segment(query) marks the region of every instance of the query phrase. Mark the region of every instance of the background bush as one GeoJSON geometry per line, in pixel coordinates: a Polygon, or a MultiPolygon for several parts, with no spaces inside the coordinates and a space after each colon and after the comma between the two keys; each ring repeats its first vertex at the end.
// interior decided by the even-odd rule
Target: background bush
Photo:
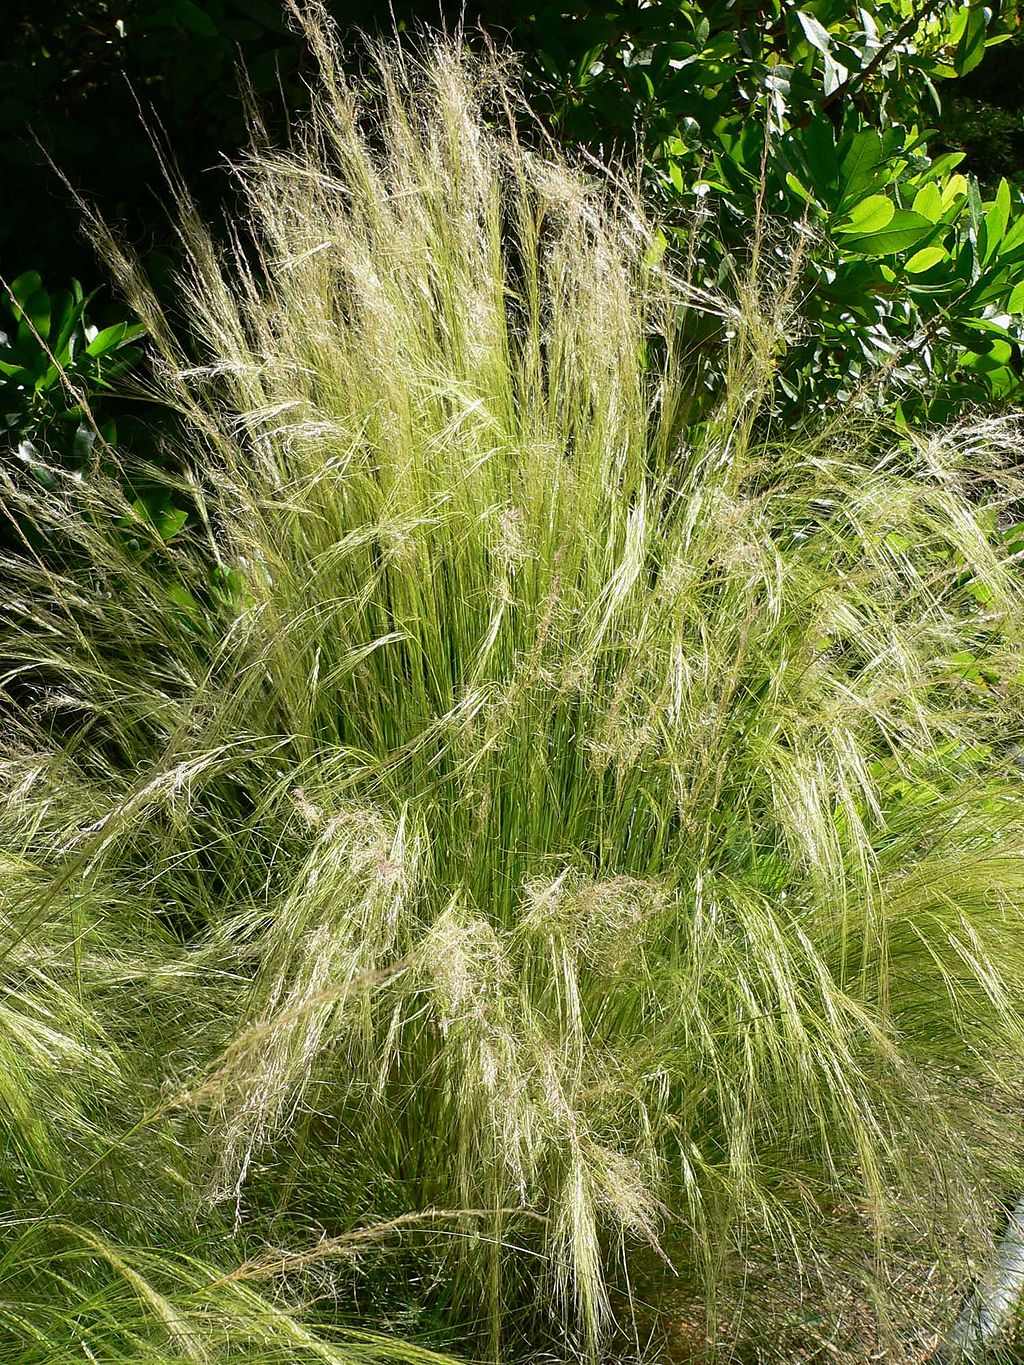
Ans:
{"type": "Polygon", "coordinates": [[[113,425],[99,426],[98,415],[103,396],[142,356],[135,345],[143,330],[141,326],[121,321],[101,329],[89,320],[87,310],[91,301],[76,280],[68,291],[50,295],[37,272],[30,271],[11,281],[6,298],[0,301],[0,418],[7,438],[23,460],[39,463],[38,441],[62,456],[67,466],[80,472],[90,467],[97,437],[111,443],[116,435],[113,425]]]}
{"type": "MultiPolygon", "coordinates": [[[[783,268],[797,251],[801,266],[794,284],[805,326],[780,343],[776,405],[793,419],[860,395],[865,403],[894,403],[907,420],[945,419],[968,406],[1014,404],[1021,388],[1021,270],[1024,242],[1015,177],[994,175],[989,135],[984,154],[964,129],[971,120],[1000,118],[1004,149],[1013,142],[1003,116],[966,103],[988,46],[1012,39],[1019,19],[1014,5],[928,3],[918,12],[898,0],[856,6],[849,0],[707,4],[662,0],[655,4],[614,3],[602,9],[501,3],[464,10],[468,29],[481,18],[496,41],[522,53],[524,79],[534,101],[564,137],[603,156],[639,156],[661,194],[669,228],[688,238],[706,287],[721,291],[749,255],[755,219],[770,229],[768,251],[783,268]],[[965,87],[942,120],[940,91],[959,86],[965,87]],[[948,149],[960,143],[975,150],[975,167],[948,149]]],[[[210,215],[232,194],[223,158],[239,151],[245,122],[233,70],[243,60],[254,97],[275,133],[284,135],[284,108],[304,109],[311,54],[273,0],[79,0],[73,5],[32,4],[7,26],[6,96],[0,107],[0,189],[7,187],[0,246],[14,273],[40,268],[52,287],[72,274],[94,279],[96,270],[74,229],[78,214],[26,132],[28,126],[58,165],[142,246],[156,280],[169,268],[167,239],[155,201],[163,183],[157,155],[140,129],[139,104],[163,131],[186,181],[210,215]]],[[[696,391],[713,398],[722,336],[708,317],[691,317],[696,391]]],[[[399,26],[436,19],[454,24],[464,8],[399,5],[393,11],[399,26]]],[[[378,6],[348,4],[339,16],[348,32],[392,22],[378,6]]],[[[1013,103],[997,64],[993,84],[1013,103]]]]}

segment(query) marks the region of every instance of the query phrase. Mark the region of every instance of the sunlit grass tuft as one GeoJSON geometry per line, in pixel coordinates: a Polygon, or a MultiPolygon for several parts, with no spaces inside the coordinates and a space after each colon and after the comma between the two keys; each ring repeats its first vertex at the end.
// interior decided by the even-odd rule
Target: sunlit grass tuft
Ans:
{"type": "Polygon", "coordinates": [[[158,384],[192,433],[177,498],[190,523],[167,542],[110,477],[61,483],[55,493],[5,473],[3,502],[24,543],[6,562],[0,634],[5,701],[0,1072],[11,1285],[0,1308],[26,1359],[244,1360],[390,1358],[413,1349],[338,1333],[360,1311],[373,1327],[489,1348],[600,1352],[637,1247],[670,1260],[712,1307],[747,1247],[797,1268],[835,1250],[821,1230],[856,1213],[870,1230],[848,1253],[867,1273],[897,1208],[935,1256],[983,1241],[990,1183],[1018,1178],[1009,1093],[1020,1075],[1024,808],[1013,748],[1019,729],[1021,587],[998,530],[1017,490],[999,455],[1013,433],[993,425],[900,441],[841,415],[825,434],[771,433],[763,413],[790,300],[755,277],[733,329],[727,402],[709,422],[683,429],[691,371],[676,335],[681,308],[717,305],[672,272],[639,205],[607,176],[524,150],[515,136],[517,94],[498,65],[441,45],[420,59],[374,48],[375,97],[365,109],[342,81],[323,20],[303,12],[322,66],[311,121],[289,152],[256,151],[244,168],[247,245],[215,245],[183,203],[187,263],[177,304],[203,359],[188,358],[138,268],[107,239],[123,287],[155,338],[158,384]]]}

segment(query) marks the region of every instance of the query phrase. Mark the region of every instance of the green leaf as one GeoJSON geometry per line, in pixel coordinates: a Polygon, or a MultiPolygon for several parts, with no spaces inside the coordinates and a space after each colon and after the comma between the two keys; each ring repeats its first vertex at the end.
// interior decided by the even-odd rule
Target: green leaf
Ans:
{"type": "Polygon", "coordinates": [[[87,346],[86,353],[94,357],[100,357],[114,351],[145,333],[142,325],[121,322],[104,329],[97,334],[87,346]]]}
{"type": "Polygon", "coordinates": [[[1011,194],[1009,185],[1004,176],[1000,181],[996,194],[994,203],[999,208],[1003,218],[1004,223],[1008,223],[1011,215],[1011,194]]]}
{"type": "Polygon", "coordinates": [[[985,244],[981,259],[988,261],[996,252],[1005,235],[1010,216],[1011,206],[1009,185],[1004,177],[1000,182],[995,199],[985,214],[984,221],[985,244]]]}
{"type": "Polygon", "coordinates": [[[949,175],[965,158],[966,154],[962,152],[948,152],[938,156],[923,170],[916,177],[919,183],[938,181],[944,181],[949,175]]]}
{"type": "Polygon", "coordinates": [[[126,324],[122,322],[115,324],[100,331],[89,343],[86,348],[86,354],[96,357],[101,356],[115,349],[124,339],[126,324]]]}
{"type": "Polygon", "coordinates": [[[40,287],[21,303],[21,319],[18,330],[19,340],[24,342],[31,348],[38,347],[41,339],[44,343],[48,340],[50,331],[51,301],[48,292],[40,287]]]}
{"type": "Polygon", "coordinates": [[[150,524],[165,543],[170,541],[184,526],[188,519],[187,511],[176,508],[166,499],[166,495],[159,495],[148,499],[138,498],[132,504],[132,510],[141,520],[150,524]]]}
{"type": "Polygon", "coordinates": [[[821,53],[828,55],[831,47],[831,38],[829,32],[813,15],[801,10],[796,10],[796,16],[809,43],[821,53]]]}
{"type": "Polygon", "coordinates": [[[958,200],[968,195],[969,189],[969,183],[964,175],[957,173],[950,177],[941,188],[944,210],[948,209],[958,200]]]}
{"type": "Polygon", "coordinates": [[[947,252],[943,247],[935,245],[924,248],[913,255],[906,263],[904,268],[908,273],[915,274],[924,273],[942,261],[948,259],[947,252]]]}
{"type": "Polygon", "coordinates": [[[67,347],[73,331],[80,317],[80,311],[70,293],[64,291],[54,296],[51,323],[51,347],[57,364],[67,365],[72,358],[67,347]]]}
{"type": "Polygon", "coordinates": [[[871,195],[854,205],[843,221],[834,226],[837,232],[861,235],[878,232],[885,228],[892,220],[896,211],[894,202],[885,195],[871,195]]]}
{"type": "Polygon", "coordinates": [[[11,295],[18,304],[24,304],[26,300],[42,288],[42,279],[38,271],[28,271],[17,277],[9,286],[11,295]]]}
{"type": "Polygon", "coordinates": [[[184,510],[171,507],[163,511],[156,523],[158,532],[165,542],[169,541],[182,530],[188,520],[188,513],[184,510]]]}
{"type": "Polygon", "coordinates": [[[976,67],[984,55],[985,47],[986,11],[976,3],[969,10],[964,29],[957,46],[954,58],[954,66],[958,75],[963,76],[976,67]]]}
{"type": "Polygon", "coordinates": [[[1012,313],[1024,313],[1024,281],[1020,281],[1013,289],[1010,295],[1007,305],[1007,310],[1012,313]]]}
{"type": "Polygon", "coordinates": [[[192,0],[172,0],[171,7],[175,15],[185,29],[199,36],[215,39],[218,35],[218,29],[216,25],[205,12],[192,0]]]}
{"type": "Polygon", "coordinates": [[[198,613],[200,609],[199,604],[193,595],[182,585],[176,583],[172,583],[167,586],[166,591],[168,598],[180,609],[190,617],[198,613]]]}
{"type": "Polygon", "coordinates": [[[857,133],[841,162],[839,170],[839,181],[843,204],[858,199],[863,192],[873,184],[882,160],[882,143],[878,132],[873,129],[865,129],[857,133]]]}
{"type": "Polygon", "coordinates": [[[896,210],[882,229],[847,238],[843,245],[848,249],[871,255],[890,255],[905,251],[915,246],[934,230],[934,225],[922,215],[909,210],[896,210]]]}
{"type": "Polygon", "coordinates": [[[1004,257],[1015,250],[1024,243],[1024,212],[1009,227],[1001,244],[1000,254],[1004,257]]]}
{"type": "Polygon", "coordinates": [[[967,189],[968,208],[972,226],[977,230],[981,227],[983,216],[982,202],[977,178],[973,175],[968,178],[967,189]]]}
{"type": "Polygon", "coordinates": [[[848,79],[849,73],[845,66],[837,62],[827,53],[822,53],[823,67],[823,91],[826,96],[830,96],[843,86],[848,79]]]}
{"type": "Polygon", "coordinates": [[[933,183],[928,183],[919,190],[915,196],[912,205],[914,211],[921,214],[935,224],[940,220],[943,210],[942,196],[938,186],[933,183]]]}
{"type": "Polygon", "coordinates": [[[824,115],[816,115],[804,128],[793,133],[787,145],[796,158],[800,158],[806,167],[807,176],[800,176],[802,183],[806,183],[825,201],[834,207],[839,169],[834,134],[831,123],[824,115]]]}

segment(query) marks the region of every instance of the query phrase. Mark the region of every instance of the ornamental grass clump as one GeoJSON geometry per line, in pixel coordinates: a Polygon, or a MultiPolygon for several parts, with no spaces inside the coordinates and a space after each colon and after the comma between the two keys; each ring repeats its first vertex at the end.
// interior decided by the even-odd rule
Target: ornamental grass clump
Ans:
{"type": "MultiPolygon", "coordinates": [[[[43,489],[31,473],[5,472],[2,505],[20,548],[6,555],[0,621],[3,691],[0,1066],[6,1236],[0,1360],[414,1360],[402,1336],[480,1352],[598,1354],[635,1309],[677,1283],[710,1308],[727,1300],[739,1260],[775,1265],[791,1290],[820,1271],[877,1277],[899,1228],[911,1228],[922,1277],[963,1266],[991,1230],[991,1191],[1019,1188],[1024,803],[1017,763],[1022,593],[1005,524],[1018,488],[1000,454],[1014,434],[993,424],[898,440],[843,414],[824,433],[771,432],[771,358],[790,324],[787,282],[752,278],[736,311],[676,275],[640,205],[607,174],[522,145],[516,88],[499,62],[440,44],[421,57],[375,47],[366,104],[342,78],[323,17],[302,11],[321,69],[309,120],[284,152],[257,145],[239,172],[248,216],[234,240],[215,243],[180,197],[184,266],[173,317],[162,311],[138,266],[108,237],[109,255],[154,344],[154,386],[187,431],[171,509],[134,498],[117,470],[43,489]],[[725,405],[699,429],[683,425],[692,368],[678,338],[682,309],[716,309],[732,338],[725,405]]],[[[779,1307],[766,1293],[743,1324],[762,1336],[779,1307]]]]}

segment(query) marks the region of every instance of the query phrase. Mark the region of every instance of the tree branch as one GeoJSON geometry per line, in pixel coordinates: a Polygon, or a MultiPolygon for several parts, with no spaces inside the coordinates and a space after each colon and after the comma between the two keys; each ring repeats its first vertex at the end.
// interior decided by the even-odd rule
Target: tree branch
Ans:
{"type": "Polygon", "coordinates": [[[943,4],[946,0],[927,0],[920,12],[911,16],[879,50],[863,70],[849,77],[818,105],[819,109],[824,112],[841,99],[846,98],[864,85],[894,50],[917,30],[923,22],[943,4]]]}

